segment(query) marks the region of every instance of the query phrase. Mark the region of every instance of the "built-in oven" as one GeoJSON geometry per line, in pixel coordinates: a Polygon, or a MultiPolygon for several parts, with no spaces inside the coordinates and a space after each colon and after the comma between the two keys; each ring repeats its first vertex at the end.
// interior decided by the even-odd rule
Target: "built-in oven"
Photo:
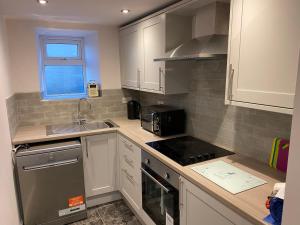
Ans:
{"type": "Polygon", "coordinates": [[[157,225],[179,225],[179,190],[179,175],[174,171],[146,152],[144,150],[142,153],[142,165],[141,169],[142,173],[142,205],[143,209],[153,221],[157,225]]]}

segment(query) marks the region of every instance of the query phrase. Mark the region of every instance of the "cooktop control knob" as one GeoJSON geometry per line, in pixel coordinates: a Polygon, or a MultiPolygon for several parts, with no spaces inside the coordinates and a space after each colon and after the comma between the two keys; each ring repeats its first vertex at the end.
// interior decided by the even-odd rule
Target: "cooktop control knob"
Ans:
{"type": "Polygon", "coordinates": [[[195,156],[191,156],[188,158],[188,162],[191,163],[196,163],[197,162],[197,158],[195,156]]]}
{"type": "Polygon", "coordinates": [[[198,155],[197,158],[199,162],[203,162],[205,160],[203,156],[204,155],[198,155]]]}
{"type": "Polygon", "coordinates": [[[169,179],[170,177],[170,175],[166,172],[164,175],[165,180],[166,179],[169,179]]]}
{"type": "Polygon", "coordinates": [[[149,165],[150,164],[150,160],[148,159],[146,159],[144,160],[146,165],[149,165]]]}
{"type": "Polygon", "coordinates": [[[210,158],[210,154],[208,153],[204,153],[203,156],[205,159],[205,160],[209,160],[210,158]]]}

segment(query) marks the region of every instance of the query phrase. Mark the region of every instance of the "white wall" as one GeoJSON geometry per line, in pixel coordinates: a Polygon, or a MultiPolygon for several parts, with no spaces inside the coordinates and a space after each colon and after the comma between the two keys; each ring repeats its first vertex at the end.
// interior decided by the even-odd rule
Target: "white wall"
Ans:
{"type": "Polygon", "coordinates": [[[12,91],[10,87],[10,79],[9,75],[8,66],[7,47],[5,37],[5,27],[2,18],[0,18],[0,135],[0,160],[1,158],[0,167],[0,191],[1,195],[0,214],[0,224],[7,225],[15,225],[20,224],[19,219],[16,202],[15,190],[14,186],[12,169],[11,152],[11,142],[8,121],[6,106],[6,98],[11,95],[12,91]]]}
{"type": "Polygon", "coordinates": [[[295,103],[295,108],[293,116],[292,129],[291,138],[288,167],[287,176],[286,193],[285,198],[283,220],[283,225],[295,225],[300,223],[299,220],[300,209],[299,205],[300,201],[300,181],[299,177],[300,167],[299,165],[300,161],[300,143],[299,139],[300,135],[300,56],[299,61],[297,85],[295,103]]]}
{"type": "Polygon", "coordinates": [[[39,82],[38,63],[36,44],[36,38],[35,33],[37,28],[45,28],[93,30],[97,31],[99,35],[99,50],[100,56],[99,60],[102,85],[102,89],[117,89],[121,87],[120,76],[119,48],[118,41],[118,28],[109,26],[87,25],[83,24],[67,23],[52,22],[29,20],[10,19],[6,21],[8,37],[10,58],[11,60],[11,71],[13,92],[34,92],[40,90],[39,82]]]}

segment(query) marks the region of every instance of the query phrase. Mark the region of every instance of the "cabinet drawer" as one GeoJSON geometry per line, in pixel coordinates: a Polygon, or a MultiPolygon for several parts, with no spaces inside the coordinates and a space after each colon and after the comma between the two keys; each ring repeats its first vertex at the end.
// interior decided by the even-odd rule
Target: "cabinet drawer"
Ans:
{"type": "Polygon", "coordinates": [[[141,153],[141,152],[140,148],[135,145],[131,142],[123,137],[120,136],[119,141],[119,146],[120,160],[120,164],[129,169],[138,170],[140,169],[141,153]]]}
{"type": "Polygon", "coordinates": [[[125,153],[121,154],[120,155],[120,165],[121,169],[125,169],[129,171],[134,175],[136,175],[140,168],[140,166],[137,161],[138,160],[136,160],[131,156],[125,153]]]}
{"type": "Polygon", "coordinates": [[[140,186],[141,186],[139,178],[138,180],[135,175],[131,174],[131,172],[126,169],[121,169],[121,191],[124,196],[131,204],[135,209],[139,210],[141,203],[141,199],[139,195],[141,194],[140,186]]]}
{"type": "Polygon", "coordinates": [[[124,182],[129,184],[129,187],[134,188],[136,188],[138,183],[138,182],[135,175],[130,171],[126,169],[122,168],[124,169],[121,169],[122,174],[122,178],[125,178],[121,180],[125,181],[124,182]]]}
{"type": "Polygon", "coordinates": [[[131,157],[131,155],[134,159],[136,156],[136,155],[140,153],[140,148],[135,145],[130,141],[121,136],[118,137],[120,137],[119,140],[119,148],[124,151],[127,155],[131,157]]]}
{"type": "MultiPolygon", "coordinates": [[[[121,172],[125,173],[126,177],[131,181],[137,182],[139,180],[140,168],[141,167],[137,167],[135,163],[127,162],[126,155],[123,155],[120,161],[120,166],[121,172]]],[[[122,175],[124,175],[123,173],[122,175]]]]}

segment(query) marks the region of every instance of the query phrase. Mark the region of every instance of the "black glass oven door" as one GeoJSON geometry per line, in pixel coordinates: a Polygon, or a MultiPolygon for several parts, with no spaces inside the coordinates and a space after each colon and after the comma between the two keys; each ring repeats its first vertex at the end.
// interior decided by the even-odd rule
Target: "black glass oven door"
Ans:
{"type": "Polygon", "coordinates": [[[170,224],[179,225],[179,194],[178,190],[171,185],[149,168],[145,165],[143,165],[142,172],[142,201],[143,209],[154,222],[158,225],[163,225],[170,224]],[[170,221],[167,224],[166,220],[170,221]]]}

